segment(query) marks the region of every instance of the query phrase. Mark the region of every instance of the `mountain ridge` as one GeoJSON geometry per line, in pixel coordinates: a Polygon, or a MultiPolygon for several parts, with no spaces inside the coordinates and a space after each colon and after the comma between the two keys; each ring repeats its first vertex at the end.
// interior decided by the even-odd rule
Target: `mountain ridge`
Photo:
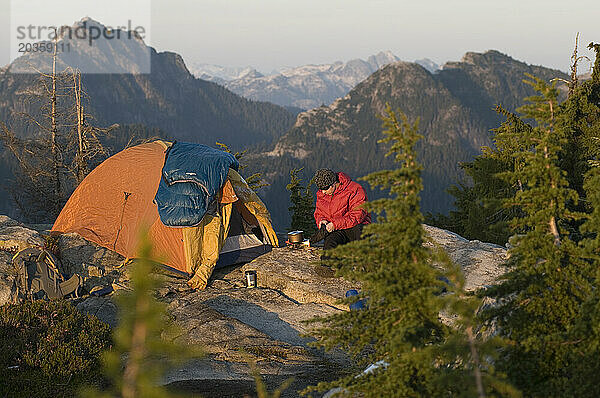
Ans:
{"type": "MultiPolygon", "coordinates": [[[[152,69],[150,74],[96,73],[83,74],[83,82],[90,100],[88,109],[100,124],[141,124],[166,130],[182,139],[213,145],[216,140],[225,140],[234,145],[253,145],[259,143],[267,143],[282,133],[293,123],[294,115],[285,109],[273,104],[245,99],[217,84],[195,78],[189,71],[181,55],[169,51],[159,52],[146,45],[152,69]]],[[[27,112],[36,115],[34,107],[27,104],[22,95],[35,81],[37,75],[10,73],[13,68],[22,67],[43,58],[41,52],[32,56],[18,58],[0,73],[0,91],[3,99],[0,103],[0,120],[12,125],[25,136],[33,134],[31,128],[20,122],[11,107],[18,107],[20,112],[27,112]]],[[[122,42],[106,39],[95,44],[89,52],[69,56],[76,59],[93,55],[92,63],[97,57],[102,60],[112,57],[112,64],[126,64],[139,60],[127,58],[138,50],[115,52],[126,45],[139,46],[144,42],[135,40],[122,42]]],[[[61,59],[59,63],[62,71],[69,58],[61,59]]],[[[130,64],[130,70],[136,71],[142,66],[130,64]]],[[[51,57],[47,52],[41,62],[47,62],[51,57]]],[[[101,24],[91,19],[86,19],[88,23],[101,24]]],[[[83,20],[77,22],[72,26],[80,26],[83,20]]]]}
{"type": "MultiPolygon", "coordinates": [[[[152,69],[150,74],[116,73],[84,73],[82,79],[85,92],[85,112],[92,116],[85,119],[93,125],[101,127],[117,124],[121,125],[114,133],[122,135],[139,134],[142,139],[151,138],[157,130],[163,137],[215,146],[216,141],[225,143],[233,150],[268,144],[288,129],[295,121],[295,114],[274,104],[245,99],[217,84],[195,78],[188,69],[181,55],[169,51],[159,52],[147,46],[152,69]]],[[[49,98],[42,96],[29,96],[30,92],[43,93],[38,84],[41,75],[29,73],[11,73],[11,67],[26,66],[36,60],[35,56],[24,59],[18,59],[0,72],[0,120],[20,138],[40,137],[44,134],[36,123],[22,115],[27,114],[40,121],[49,125],[48,118],[42,114],[42,107],[48,107],[49,98]]],[[[102,52],[100,58],[121,57],[113,61],[117,64],[127,65],[129,51],[114,54],[114,50],[131,43],[139,48],[139,42],[121,43],[106,41],[97,43],[88,53],[71,54],[72,57],[98,56],[98,51],[102,52]]],[[[11,178],[13,171],[17,169],[16,162],[0,144],[0,173],[5,185],[11,178]]],[[[0,213],[16,216],[16,208],[11,204],[9,191],[3,188],[0,192],[0,213]]],[[[66,85],[58,100],[58,107],[68,113],[73,106],[70,89],[66,85]]],[[[74,121],[69,119],[70,115],[59,115],[59,127],[64,137],[71,132],[74,121]]],[[[121,146],[113,149],[120,150],[128,141],[129,136],[113,138],[121,146]]],[[[46,53],[46,59],[36,59],[46,64],[51,55],[46,53]]],[[[61,59],[61,69],[68,64],[68,59],[61,59]]],[[[131,70],[137,70],[135,64],[131,70]]]]}
{"type": "MultiPolygon", "coordinates": [[[[192,72],[197,76],[202,76],[223,85],[234,92],[249,99],[268,101],[283,106],[292,106],[304,109],[311,109],[324,104],[329,104],[337,98],[342,97],[357,84],[378,69],[390,63],[401,60],[390,51],[382,51],[363,59],[353,59],[345,62],[339,61],[328,64],[310,64],[293,67],[282,68],[275,73],[265,75],[251,68],[240,69],[232,68],[228,70],[236,72],[236,76],[229,75],[228,79],[223,77],[222,71],[227,68],[219,67],[219,77],[210,78],[204,70],[196,70],[192,72]]],[[[418,60],[432,72],[438,69],[438,65],[428,59],[418,60]]]]}

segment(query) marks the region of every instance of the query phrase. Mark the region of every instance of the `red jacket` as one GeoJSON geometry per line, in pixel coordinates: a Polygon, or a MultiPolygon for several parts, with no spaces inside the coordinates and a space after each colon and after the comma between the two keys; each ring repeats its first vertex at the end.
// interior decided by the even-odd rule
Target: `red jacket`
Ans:
{"type": "Polygon", "coordinates": [[[346,229],[351,228],[359,224],[368,224],[372,221],[370,215],[366,210],[357,207],[367,201],[365,190],[357,183],[351,180],[349,176],[341,172],[337,174],[340,184],[332,195],[326,195],[320,190],[317,191],[317,196],[316,209],[314,215],[317,227],[322,219],[333,223],[335,230],[346,229]]]}

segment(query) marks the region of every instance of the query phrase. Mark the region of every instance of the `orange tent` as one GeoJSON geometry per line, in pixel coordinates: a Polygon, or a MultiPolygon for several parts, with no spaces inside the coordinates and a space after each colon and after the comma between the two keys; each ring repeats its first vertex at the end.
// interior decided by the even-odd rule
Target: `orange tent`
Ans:
{"type": "Polygon", "coordinates": [[[239,213],[246,224],[259,228],[261,237],[238,237],[231,243],[234,249],[240,249],[242,241],[247,243],[251,238],[255,247],[260,246],[266,251],[273,245],[277,246],[277,239],[272,227],[269,213],[260,199],[247,185],[238,173],[230,168],[227,180],[220,193],[220,211],[217,217],[206,215],[199,226],[178,228],[165,226],[161,221],[156,206],[153,202],[161,176],[166,150],[170,144],[161,141],[155,141],[126,149],[109,158],[97,167],[84,179],[71,196],[55,222],[52,231],[63,233],[74,232],[89,240],[129,258],[136,257],[140,230],[144,227],[148,228],[153,247],[152,259],[192,276],[190,285],[197,288],[204,288],[215,266],[228,236],[232,213],[239,213]]]}

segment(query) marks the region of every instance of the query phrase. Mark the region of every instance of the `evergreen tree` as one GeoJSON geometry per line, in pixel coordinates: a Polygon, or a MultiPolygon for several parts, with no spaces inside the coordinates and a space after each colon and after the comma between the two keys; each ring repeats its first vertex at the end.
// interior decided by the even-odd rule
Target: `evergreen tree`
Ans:
{"type": "Polygon", "coordinates": [[[467,299],[462,288],[460,273],[455,269],[452,286],[444,283],[441,272],[451,268],[448,258],[430,245],[424,246],[426,239],[422,225],[423,219],[419,207],[419,194],[422,189],[421,166],[417,163],[414,147],[419,138],[417,123],[410,124],[405,115],[400,114],[400,121],[388,105],[383,119],[386,137],[381,141],[392,145],[388,156],[393,156],[398,165],[397,169],[375,172],[364,178],[374,185],[389,191],[390,196],[366,203],[365,209],[379,213],[378,221],[365,227],[362,239],[333,249],[327,264],[335,268],[338,275],[362,284],[362,293],[353,300],[366,300],[366,309],[340,313],[327,318],[317,318],[324,325],[314,330],[320,339],[318,344],[328,349],[337,347],[347,350],[357,362],[347,376],[333,383],[318,385],[318,389],[341,387],[343,392],[360,394],[366,397],[430,397],[483,395],[487,392],[503,395],[516,395],[515,391],[494,377],[492,367],[487,361],[494,349],[488,342],[481,341],[475,330],[474,311],[479,305],[477,298],[467,299]],[[446,308],[459,316],[457,322],[449,327],[439,320],[439,313],[446,308]],[[377,364],[376,369],[356,375],[370,364],[377,364]],[[441,295],[448,288],[453,294],[441,295]]]}
{"type": "MultiPolygon", "coordinates": [[[[450,188],[449,192],[456,198],[455,203],[456,211],[450,211],[448,216],[430,216],[428,221],[435,225],[452,230],[468,238],[504,244],[512,233],[517,232],[509,228],[507,221],[518,215],[518,209],[514,206],[504,207],[505,199],[512,197],[521,188],[518,180],[509,183],[497,175],[503,172],[515,172],[524,160],[515,154],[524,150],[524,140],[514,138],[526,136],[532,127],[517,116],[497,106],[497,111],[506,117],[506,121],[495,132],[494,142],[495,148],[482,148],[483,154],[472,161],[461,164],[472,184],[461,183],[450,188]]],[[[575,50],[573,57],[572,80],[569,85],[569,97],[558,106],[555,100],[553,128],[564,135],[564,140],[559,150],[557,163],[558,167],[566,173],[565,177],[569,185],[582,199],[576,203],[568,203],[569,208],[574,211],[589,213],[591,209],[585,198],[586,194],[583,177],[591,165],[599,155],[599,146],[600,114],[597,104],[599,94],[593,73],[591,80],[580,84],[577,79],[577,62],[580,58],[575,50]]],[[[517,109],[526,118],[535,120],[538,111],[536,103],[517,109]]],[[[580,221],[565,221],[565,225],[575,241],[581,239],[577,233],[580,221]]],[[[535,88],[535,79],[530,75],[526,75],[531,79],[524,81],[535,88]]],[[[595,44],[589,47],[595,49],[595,44]]]]}
{"type": "MultiPolygon", "coordinates": [[[[592,270],[596,270],[593,276],[593,293],[583,306],[578,324],[570,340],[564,343],[572,346],[575,358],[572,383],[574,396],[600,396],[600,385],[596,382],[597,376],[600,372],[600,294],[597,289],[600,284],[600,166],[598,162],[600,158],[600,138],[596,138],[600,133],[600,45],[591,43],[589,47],[595,50],[596,57],[591,81],[585,82],[574,90],[573,97],[578,98],[577,102],[587,116],[588,123],[581,123],[579,128],[592,130],[587,134],[588,156],[587,163],[592,167],[585,175],[583,188],[586,196],[587,205],[591,210],[580,229],[583,239],[581,243],[585,251],[585,258],[591,265],[592,270]]],[[[569,111],[573,114],[574,109],[569,107],[569,111]]]]}
{"type": "Polygon", "coordinates": [[[316,227],[314,217],[315,205],[312,192],[310,188],[313,182],[312,179],[306,187],[301,184],[302,179],[298,178],[298,173],[303,170],[301,169],[292,169],[290,173],[290,183],[285,187],[290,193],[290,199],[292,206],[288,208],[291,213],[291,222],[289,231],[298,230],[304,231],[308,235],[313,235],[316,231],[316,227]]]}
{"type": "Polygon", "coordinates": [[[585,250],[585,257],[596,271],[593,281],[593,285],[596,289],[582,307],[581,315],[570,339],[563,343],[570,346],[576,359],[573,364],[571,385],[574,396],[600,396],[600,385],[595,381],[600,371],[600,294],[596,291],[600,283],[600,232],[600,168],[595,167],[586,174],[584,186],[590,206],[594,209],[580,229],[588,237],[582,242],[585,250]]]}
{"type": "MultiPolygon", "coordinates": [[[[451,190],[457,199],[457,211],[435,221],[471,238],[484,239],[494,238],[493,231],[502,231],[504,237],[514,234],[507,278],[500,287],[489,290],[488,294],[501,300],[501,305],[487,314],[488,320],[497,319],[503,335],[513,343],[497,365],[508,373],[513,382],[531,396],[596,396],[598,389],[592,380],[600,369],[598,357],[600,342],[597,322],[600,317],[600,306],[595,287],[599,282],[593,270],[598,269],[598,197],[596,190],[600,182],[597,171],[589,167],[597,166],[600,153],[600,69],[597,55],[591,81],[577,82],[575,63],[568,97],[559,107],[556,88],[530,76],[527,82],[541,94],[528,99],[529,103],[518,110],[528,120],[535,122],[535,129],[515,115],[499,109],[507,117],[506,121],[496,132],[494,149],[485,148],[482,156],[463,166],[473,181],[473,186],[461,185],[451,190]],[[511,218],[511,232],[504,221],[511,218]],[[501,223],[490,226],[499,216],[501,223]]],[[[598,52],[598,45],[590,46],[598,52]]]]}
{"type": "Polygon", "coordinates": [[[513,196],[517,190],[522,190],[522,181],[508,182],[499,176],[501,173],[518,171],[522,166],[522,162],[515,154],[526,149],[522,139],[514,140],[515,136],[524,137],[530,133],[531,127],[514,114],[497,105],[496,111],[507,119],[494,131],[494,147],[482,147],[482,153],[471,162],[464,162],[459,164],[471,181],[470,184],[463,182],[449,188],[448,192],[455,197],[455,210],[450,211],[448,216],[440,215],[428,215],[427,221],[433,225],[455,232],[468,239],[474,239],[504,245],[512,233],[508,222],[519,213],[515,206],[505,206],[505,200],[513,196]]]}
{"type": "Polygon", "coordinates": [[[512,381],[529,396],[568,396],[571,392],[571,373],[573,362],[572,349],[567,344],[583,302],[588,298],[591,291],[589,262],[583,261],[582,252],[573,235],[572,225],[583,216],[574,210],[579,202],[578,192],[569,186],[566,170],[561,169],[561,151],[568,143],[564,128],[555,128],[558,92],[554,84],[549,85],[539,78],[529,82],[540,94],[528,98],[529,103],[520,109],[538,124],[525,135],[516,130],[507,132],[507,138],[515,142],[522,140],[526,149],[515,154],[516,161],[523,163],[521,168],[501,174],[510,185],[520,184],[513,198],[506,200],[507,206],[516,206],[523,214],[514,218],[511,225],[522,234],[513,237],[508,264],[509,270],[500,286],[489,289],[488,294],[499,300],[499,305],[487,315],[497,320],[502,334],[513,343],[499,363],[500,368],[506,371],[512,381]]]}
{"type": "Polygon", "coordinates": [[[473,291],[466,291],[464,275],[459,266],[453,264],[446,254],[440,250],[435,253],[438,259],[435,263],[442,263],[446,265],[445,270],[450,282],[444,287],[447,291],[443,298],[445,305],[443,312],[447,317],[445,323],[450,326],[447,330],[447,337],[440,345],[432,347],[435,353],[436,376],[431,382],[436,388],[435,396],[474,397],[483,398],[487,396],[502,397],[520,397],[521,393],[508,381],[505,373],[496,370],[495,364],[500,358],[500,354],[507,344],[505,340],[493,333],[478,315],[482,302],[481,297],[473,291]]]}
{"type": "MultiPolygon", "coordinates": [[[[597,53],[592,76],[590,80],[579,84],[575,81],[569,98],[561,104],[557,117],[556,127],[564,132],[567,142],[562,149],[560,160],[561,168],[566,171],[569,183],[583,198],[586,194],[584,187],[584,177],[590,166],[595,164],[600,154],[599,136],[600,126],[600,81],[599,58],[597,53]]],[[[586,202],[582,201],[578,209],[587,213],[591,211],[590,206],[586,206],[586,202]]],[[[589,48],[598,50],[596,46],[592,44],[589,48]]]]}

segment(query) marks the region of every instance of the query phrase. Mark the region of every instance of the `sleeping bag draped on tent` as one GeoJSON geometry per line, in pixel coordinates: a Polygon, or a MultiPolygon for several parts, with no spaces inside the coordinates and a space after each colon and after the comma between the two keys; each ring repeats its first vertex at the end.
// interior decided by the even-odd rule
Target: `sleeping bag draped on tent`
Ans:
{"type": "Polygon", "coordinates": [[[205,288],[215,266],[232,264],[246,261],[269,250],[279,243],[272,227],[270,216],[264,204],[233,168],[228,168],[225,181],[217,191],[215,198],[212,202],[213,210],[208,209],[197,225],[188,227],[169,227],[161,221],[157,206],[153,201],[158,190],[167,151],[170,145],[159,140],[126,149],[109,158],[97,167],[84,179],[71,196],[55,222],[52,231],[63,233],[74,232],[99,245],[115,251],[128,258],[136,258],[139,231],[144,227],[148,228],[153,247],[152,259],[174,269],[188,274],[191,278],[188,284],[195,288],[205,288]]]}
{"type": "Polygon", "coordinates": [[[239,166],[237,159],[230,153],[203,145],[175,142],[167,151],[159,186],[154,200],[157,205],[160,218],[164,225],[178,227],[199,225],[209,207],[213,205],[212,213],[216,213],[216,197],[226,181],[230,167],[237,170],[239,166]]]}

